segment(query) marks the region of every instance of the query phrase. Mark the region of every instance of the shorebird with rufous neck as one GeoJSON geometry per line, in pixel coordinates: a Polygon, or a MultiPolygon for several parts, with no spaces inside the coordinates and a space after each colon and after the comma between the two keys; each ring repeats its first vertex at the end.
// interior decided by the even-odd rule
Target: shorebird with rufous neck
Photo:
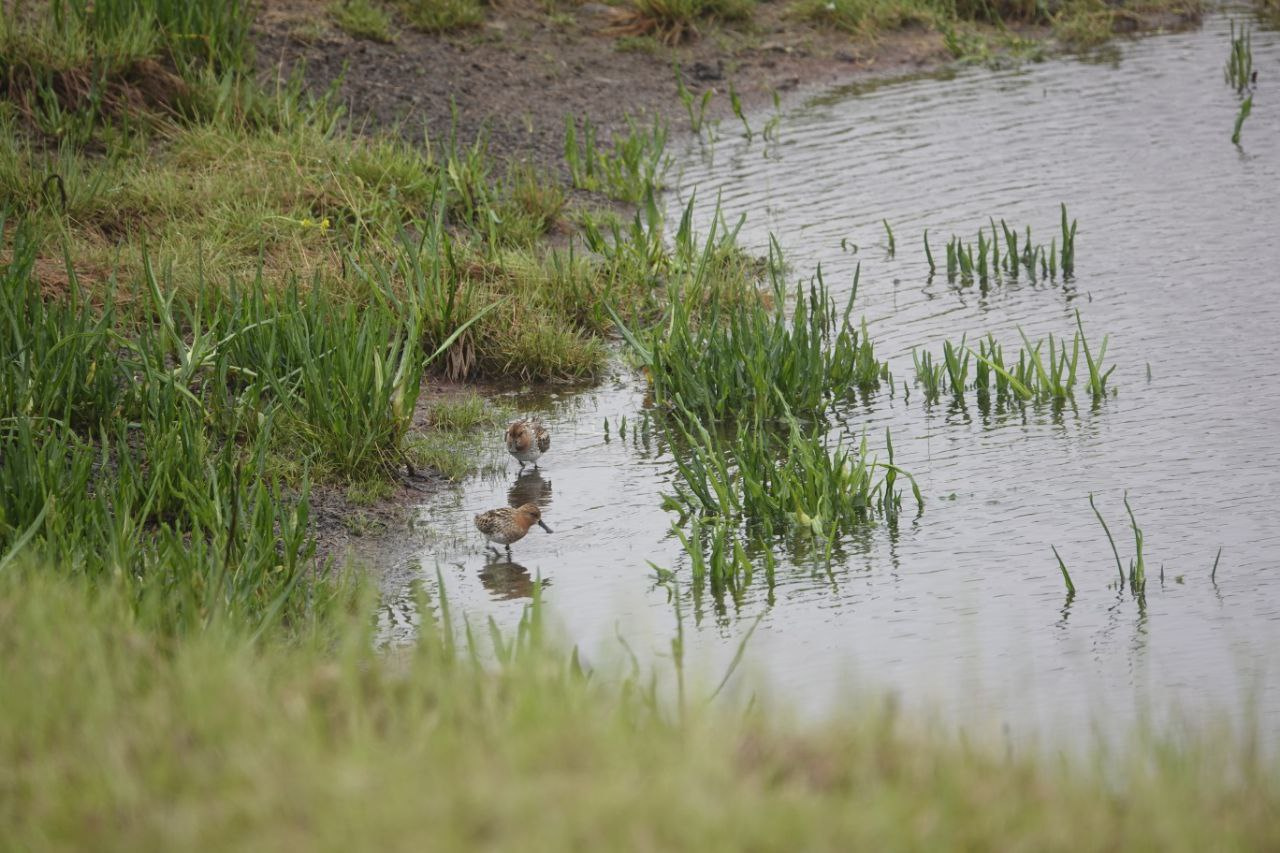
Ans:
{"type": "Polygon", "coordinates": [[[550,449],[550,436],[548,431],[538,418],[534,418],[523,418],[513,421],[507,429],[505,439],[508,452],[520,462],[522,471],[526,463],[533,463],[537,469],[537,460],[550,449]]]}
{"type": "Polygon", "coordinates": [[[486,538],[489,542],[505,546],[509,556],[511,544],[525,537],[535,523],[549,533],[553,531],[541,520],[541,510],[536,504],[527,503],[518,507],[501,507],[478,514],[474,517],[475,526],[486,538]]]}

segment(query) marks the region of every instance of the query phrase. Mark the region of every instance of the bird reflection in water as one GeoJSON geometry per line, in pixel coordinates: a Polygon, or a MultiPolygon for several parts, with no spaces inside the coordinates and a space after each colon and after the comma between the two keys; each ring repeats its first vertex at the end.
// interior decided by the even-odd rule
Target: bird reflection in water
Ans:
{"type": "Polygon", "coordinates": [[[519,598],[533,598],[535,590],[540,583],[544,587],[550,584],[545,578],[540,581],[534,578],[526,567],[512,561],[504,555],[499,555],[490,553],[479,575],[482,584],[496,600],[511,600],[519,598]]]}
{"type": "Polygon", "coordinates": [[[514,483],[508,491],[508,504],[513,507],[518,507],[528,503],[533,503],[542,509],[551,504],[552,486],[551,481],[544,478],[538,469],[528,469],[518,475],[514,483]]]}

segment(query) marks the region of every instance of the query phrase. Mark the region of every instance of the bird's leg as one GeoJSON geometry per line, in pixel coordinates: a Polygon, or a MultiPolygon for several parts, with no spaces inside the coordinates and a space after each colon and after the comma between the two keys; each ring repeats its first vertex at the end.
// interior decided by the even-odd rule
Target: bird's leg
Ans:
{"type": "Polygon", "coordinates": [[[512,558],[511,549],[509,543],[506,547],[506,554],[509,560],[512,558]]]}

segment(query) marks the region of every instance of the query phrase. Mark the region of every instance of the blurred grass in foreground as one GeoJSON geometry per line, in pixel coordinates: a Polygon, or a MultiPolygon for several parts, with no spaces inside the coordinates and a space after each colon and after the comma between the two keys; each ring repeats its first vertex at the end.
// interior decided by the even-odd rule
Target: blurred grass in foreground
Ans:
{"type": "Polygon", "coordinates": [[[796,728],[782,708],[741,711],[691,702],[683,717],[653,695],[649,679],[583,672],[547,639],[535,608],[486,667],[464,652],[465,642],[425,620],[421,644],[401,654],[381,654],[372,645],[369,599],[356,594],[315,622],[253,641],[230,620],[175,638],[140,628],[117,588],[11,565],[0,578],[0,821],[8,849],[460,849],[909,849],[1274,849],[1280,842],[1280,772],[1248,742],[1206,734],[1163,739],[1137,731],[1122,751],[1063,761],[1006,755],[916,726],[883,701],[858,702],[827,724],[796,728]]]}

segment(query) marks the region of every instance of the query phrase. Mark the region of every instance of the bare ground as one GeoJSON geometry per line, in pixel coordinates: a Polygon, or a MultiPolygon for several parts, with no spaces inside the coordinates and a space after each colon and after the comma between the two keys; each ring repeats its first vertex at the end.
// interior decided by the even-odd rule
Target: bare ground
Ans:
{"type": "MultiPolygon", "coordinates": [[[[781,3],[761,3],[750,26],[705,25],[700,36],[675,47],[645,41],[641,50],[625,48],[638,42],[616,37],[617,11],[594,2],[549,15],[542,8],[514,3],[490,8],[483,27],[438,36],[398,27],[394,43],[384,44],[352,37],[324,21],[324,5],[306,0],[268,0],[257,22],[257,59],[265,74],[287,76],[299,61],[304,62],[306,83],[318,92],[339,81],[338,92],[355,122],[396,127],[410,140],[421,140],[425,130],[433,144],[446,142],[455,125],[459,140],[469,143],[483,129],[488,129],[491,152],[501,157],[530,161],[555,173],[561,168],[565,115],[585,116],[598,126],[619,127],[626,116],[660,114],[674,120],[685,114],[677,96],[675,66],[681,67],[687,88],[700,95],[708,86],[724,94],[730,82],[748,104],[765,102],[773,93],[838,84],[868,72],[887,73],[940,65],[950,59],[938,34],[919,28],[884,35],[869,44],[786,17],[781,3]]],[[[728,111],[728,97],[712,98],[721,116],[728,111]]]]}

